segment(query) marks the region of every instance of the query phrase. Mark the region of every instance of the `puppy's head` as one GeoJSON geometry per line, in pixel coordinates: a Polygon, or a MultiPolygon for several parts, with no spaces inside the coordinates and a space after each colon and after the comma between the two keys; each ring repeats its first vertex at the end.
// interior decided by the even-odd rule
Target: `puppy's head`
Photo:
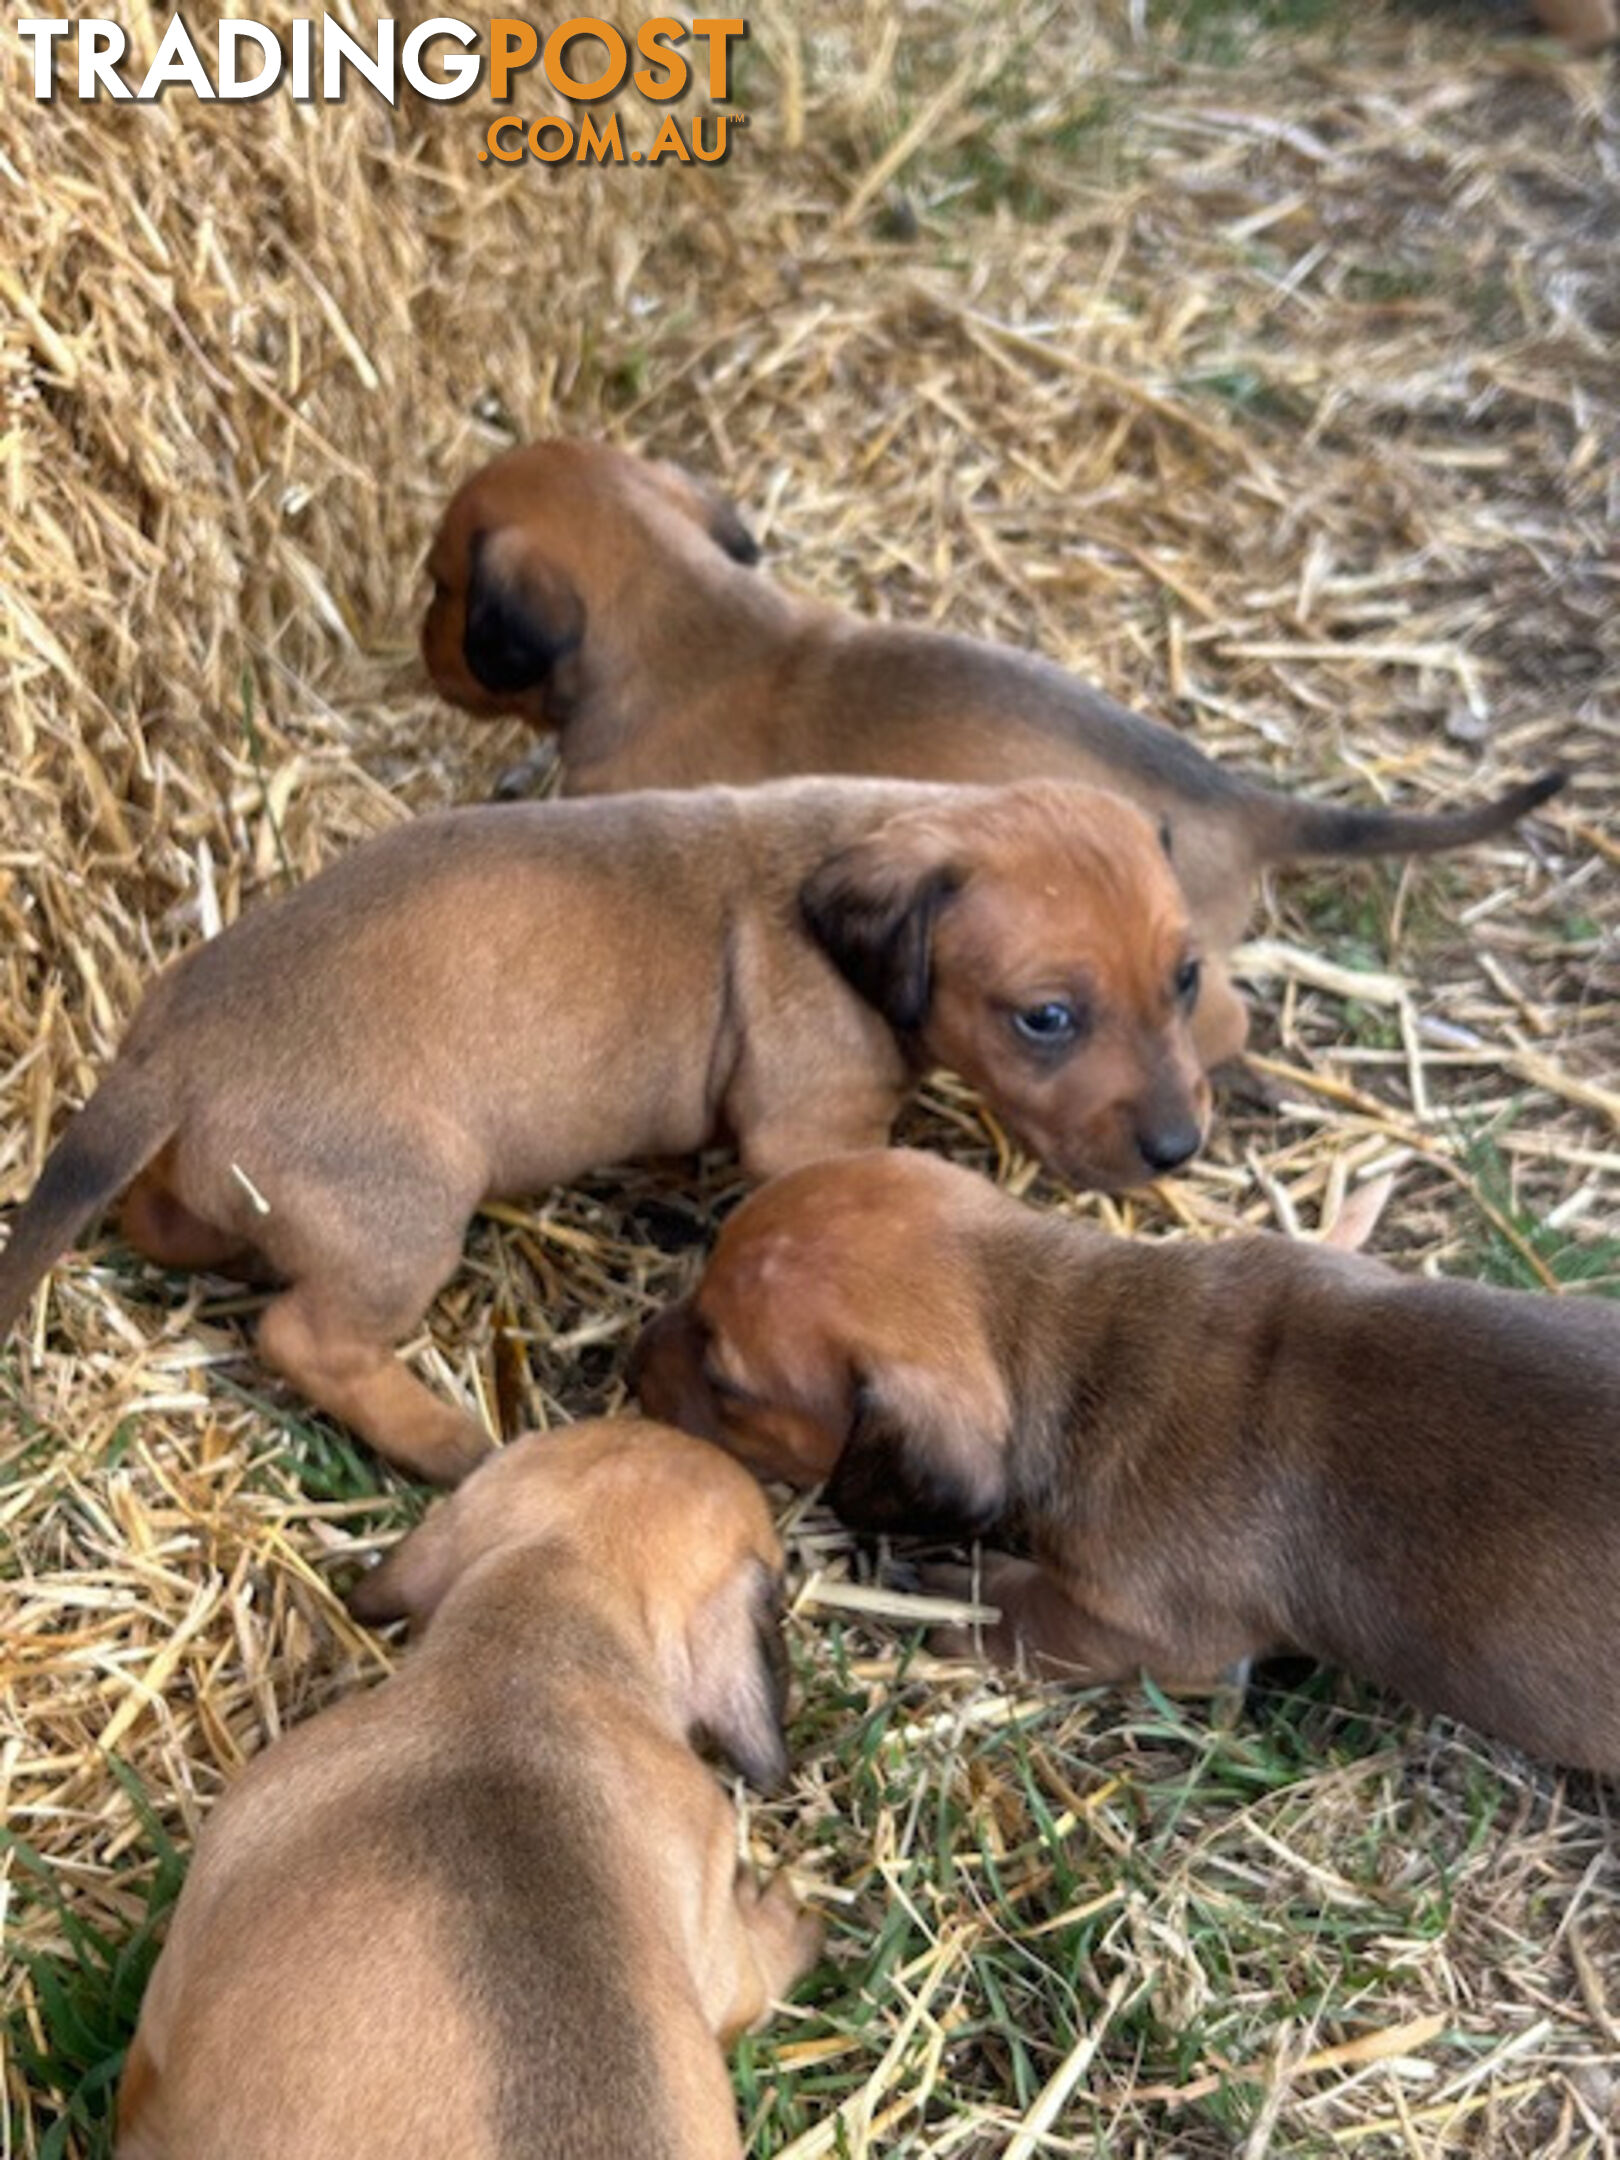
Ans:
{"type": "Polygon", "coordinates": [[[622,601],[644,595],[650,568],[673,553],[752,566],[760,551],[739,515],[719,493],[674,465],[642,459],[604,444],[549,440],[499,456],[462,484],[445,511],[426,558],[433,590],[421,630],[422,655],[436,687],[449,701],[483,718],[515,713],[541,728],[560,725],[577,690],[586,640],[609,640],[622,601]]]}
{"type": "Polygon", "coordinates": [[[1197,1150],[1207,1123],[1211,1094],[1191,1034],[1201,964],[1185,901],[1159,833],[1140,809],[1121,798],[1074,784],[1039,781],[901,813],[817,869],[800,896],[806,923],[847,978],[929,1061],[947,1065],[978,1086],[1024,1144],[1070,1183],[1113,1190],[1135,1186],[1178,1167],[1197,1150]]]}
{"type": "Polygon", "coordinates": [[[348,1601],[356,1617],[373,1624],[402,1617],[425,1625],[458,1586],[470,1596],[479,1570],[495,1556],[531,1547],[536,1570],[567,1554],[585,1561],[604,1611],[633,1620],[678,1723],[693,1737],[707,1737],[749,1781],[767,1789],[785,1775],[785,1658],[779,1626],[782,1553],[766,1502],[756,1482],[718,1449],[645,1419],[588,1422],[558,1434],[530,1434],[496,1453],[363,1578],[348,1601]]]}
{"type": "Polygon", "coordinates": [[[726,1223],[697,1292],[651,1325],[638,1345],[634,1382],[646,1407],[719,1441],[762,1474],[807,1487],[825,1478],[829,1502],[856,1528],[963,1536],[991,1530],[1009,1505],[1008,1460],[1013,1412],[1000,1366],[986,1277],[971,1248],[971,1231],[1014,1207],[986,1181],[929,1157],[893,1150],[835,1159],[787,1174],[748,1199],[726,1223]]]}

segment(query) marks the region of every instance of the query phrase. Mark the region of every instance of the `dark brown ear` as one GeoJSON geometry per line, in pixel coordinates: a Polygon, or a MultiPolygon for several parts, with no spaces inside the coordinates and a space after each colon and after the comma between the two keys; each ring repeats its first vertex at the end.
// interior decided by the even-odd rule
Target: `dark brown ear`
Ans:
{"type": "Polygon", "coordinates": [[[350,1613],[363,1623],[376,1626],[407,1617],[417,1626],[431,1616],[459,1570],[453,1519],[457,1502],[450,1498],[433,1507],[422,1523],[398,1542],[379,1564],[358,1580],[346,1600],[350,1613]]]}
{"type": "Polygon", "coordinates": [[[962,1539],[986,1534],[999,1523],[1008,1506],[1005,1412],[999,1400],[981,1407],[955,1398],[938,1381],[913,1373],[879,1391],[869,1381],[860,1384],[852,1430],[822,1496],[850,1527],[872,1532],[962,1539]]]}
{"type": "Polygon", "coordinates": [[[708,530],[711,537],[730,559],[745,567],[755,567],[763,554],[759,543],[735,506],[715,489],[705,486],[701,490],[708,515],[708,530]]]}
{"type": "Polygon", "coordinates": [[[491,695],[510,696],[537,687],[583,640],[585,617],[582,600],[559,571],[542,562],[520,557],[505,536],[479,532],[472,538],[462,655],[472,676],[491,695]]]}
{"type": "Polygon", "coordinates": [[[694,1617],[688,1636],[691,1678],[686,1710],[692,1734],[711,1743],[752,1786],[767,1793],[782,1784],[788,1768],[784,1725],[787,1693],[787,1657],[781,1629],[781,1583],[757,1558],[737,1571],[694,1617]]]}
{"type": "Polygon", "coordinates": [[[712,1392],[702,1368],[708,1332],[697,1316],[690,1296],[668,1307],[644,1326],[632,1352],[627,1381],[648,1415],[700,1437],[717,1441],[722,1439],[712,1392]]]}
{"type": "Polygon", "coordinates": [[[882,829],[820,865],[800,890],[800,908],[807,927],[854,989],[902,1033],[916,1032],[925,1022],[931,1000],[933,930],[939,912],[961,887],[963,876],[954,866],[937,864],[921,871],[885,850],[882,829]]]}
{"type": "Polygon", "coordinates": [[[731,560],[745,567],[754,567],[760,560],[762,549],[736,507],[717,487],[678,464],[663,460],[657,468],[672,487],[684,513],[692,517],[731,560]]]}

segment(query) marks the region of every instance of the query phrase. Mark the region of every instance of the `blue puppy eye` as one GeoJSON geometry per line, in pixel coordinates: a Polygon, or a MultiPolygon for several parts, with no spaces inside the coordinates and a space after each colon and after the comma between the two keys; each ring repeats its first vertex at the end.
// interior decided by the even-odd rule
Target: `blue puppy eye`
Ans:
{"type": "Polygon", "coordinates": [[[1062,1000],[1051,1000],[1013,1013],[1012,1018],[1014,1029],[1027,1040],[1043,1047],[1059,1045],[1071,1040],[1079,1033],[1080,1019],[1074,1007],[1062,1000]]]}
{"type": "Polygon", "coordinates": [[[1178,1000],[1190,1006],[1196,1001],[1201,981],[1201,961],[1196,958],[1187,958],[1180,966],[1174,979],[1174,991],[1178,1000]]]}

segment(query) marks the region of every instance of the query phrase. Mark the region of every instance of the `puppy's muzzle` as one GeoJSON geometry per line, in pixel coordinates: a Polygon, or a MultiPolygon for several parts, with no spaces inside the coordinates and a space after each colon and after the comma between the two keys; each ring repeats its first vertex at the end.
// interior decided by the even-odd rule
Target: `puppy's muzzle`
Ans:
{"type": "Polygon", "coordinates": [[[1196,1122],[1184,1121],[1160,1126],[1153,1126],[1137,1131],[1137,1145],[1144,1161],[1155,1175],[1167,1174],[1178,1169],[1195,1155],[1201,1143],[1202,1129],[1196,1122]]]}

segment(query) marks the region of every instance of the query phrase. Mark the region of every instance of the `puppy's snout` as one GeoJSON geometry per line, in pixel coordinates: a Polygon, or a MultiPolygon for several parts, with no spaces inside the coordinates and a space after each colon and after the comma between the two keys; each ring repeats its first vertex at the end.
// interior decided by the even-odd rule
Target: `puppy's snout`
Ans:
{"type": "Polygon", "coordinates": [[[1180,1168],[1197,1152],[1201,1139],[1200,1127],[1189,1119],[1141,1130],[1137,1134],[1137,1143],[1144,1161],[1155,1174],[1166,1174],[1180,1168]]]}

